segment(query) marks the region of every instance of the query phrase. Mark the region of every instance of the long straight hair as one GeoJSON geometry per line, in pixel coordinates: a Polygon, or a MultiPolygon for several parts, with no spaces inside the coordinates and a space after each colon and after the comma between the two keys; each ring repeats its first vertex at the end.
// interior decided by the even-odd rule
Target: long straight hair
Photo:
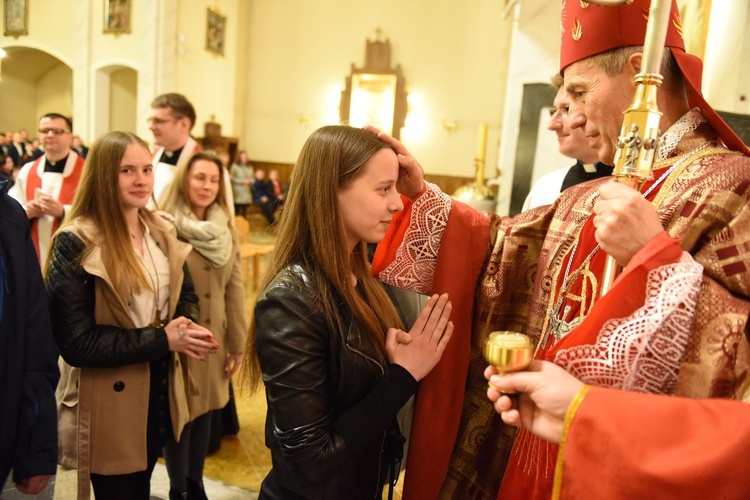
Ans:
{"type": "MultiPolygon", "coordinates": [[[[119,178],[120,162],[130,146],[143,147],[148,154],[148,146],[143,140],[131,133],[117,131],[106,134],[98,138],[91,147],[70,212],[66,217],[56,235],[79,219],[86,219],[96,225],[97,231],[88,241],[84,241],[86,247],[81,257],[82,262],[96,247],[100,248],[104,266],[109,272],[113,286],[118,290],[125,283],[130,293],[137,294],[143,289],[154,291],[143,271],[135,252],[120,201],[119,188],[119,178]]],[[[152,221],[157,218],[147,209],[141,208],[138,215],[146,221],[152,221]]],[[[51,253],[47,256],[45,270],[49,264],[51,253]]]]}
{"type": "MultiPolygon", "coordinates": [[[[361,129],[345,126],[326,126],[315,131],[304,144],[294,168],[294,174],[280,222],[277,242],[268,271],[262,281],[260,289],[264,289],[277,274],[291,264],[302,264],[310,274],[329,325],[336,325],[339,312],[335,302],[337,295],[360,324],[377,349],[377,358],[384,363],[387,359],[384,345],[385,333],[389,327],[403,327],[398,312],[381,285],[370,273],[366,243],[361,240],[350,255],[346,242],[345,230],[338,198],[339,191],[362,173],[366,164],[375,153],[389,146],[375,135],[361,129]],[[350,273],[356,277],[361,293],[351,286],[349,279],[350,273]]],[[[252,390],[259,388],[262,377],[255,342],[256,332],[253,312],[243,358],[242,384],[252,390]]]]}
{"type": "Polygon", "coordinates": [[[220,160],[216,155],[206,152],[197,152],[190,156],[187,161],[177,167],[173,181],[166,192],[160,200],[159,207],[166,212],[173,214],[177,211],[186,208],[192,211],[191,205],[188,194],[188,175],[192,167],[197,161],[202,160],[208,161],[214,163],[218,167],[219,173],[219,188],[217,196],[212,205],[217,204],[229,218],[230,213],[226,197],[224,177],[226,173],[224,168],[220,160]]]}

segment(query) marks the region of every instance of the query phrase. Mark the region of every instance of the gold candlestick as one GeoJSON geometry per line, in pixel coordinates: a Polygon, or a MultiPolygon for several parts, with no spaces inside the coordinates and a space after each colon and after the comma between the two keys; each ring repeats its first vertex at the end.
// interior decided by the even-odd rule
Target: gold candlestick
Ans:
{"type": "MultiPolygon", "coordinates": [[[[454,198],[470,205],[475,202],[482,204],[488,201],[494,200],[494,194],[490,188],[485,185],[485,164],[487,141],[488,127],[488,123],[480,123],[478,128],[479,134],[477,148],[477,155],[475,159],[475,179],[472,183],[459,187],[452,196],[454,198]]],[[[494,210],[494,206],[491,208],[481,207],[481,209],[489,209],[494,210]]]]}
{"type": "Polygon", "coordinates": [[[477,161],[476,170],[476,183],[480,185],[484,185],[484,180],[485,162],[487,142],[488,128],[488,123],[480,123],[478,130],[478,145],[476,161],[477,161]]]}
{"type": "Polygon", "coordinates": [[[530,339],[526,335],[514,332],[504,331],[496,331],[491,333],[484,342],[483,351],[484,357],[487,362],[496,368],[499,374],[504,374],[510,372],[523,370],[529,367],[533,359],[533,355],[534,347],[530,339]]]}

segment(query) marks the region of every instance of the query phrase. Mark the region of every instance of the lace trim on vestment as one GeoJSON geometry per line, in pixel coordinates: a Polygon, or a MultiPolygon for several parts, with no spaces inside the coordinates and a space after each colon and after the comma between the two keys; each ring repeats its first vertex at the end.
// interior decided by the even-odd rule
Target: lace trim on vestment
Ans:
{"type": "Polygon", "coordinates": [[[379,278],[383,281],[398,287],[424,294],[429,294],[432,285],[439,249],[451,209],[451,199],[435,185],[425,182],[427,188],[425,192],[414,201],[408,227],[403,240],[397,251],[393,262],[379,274],[379,278]]]}
{"type": "Polygon", "coordinates": [[[674,150],[685,135],[695,130],[707,120],[703,117],[698,108],[693,108],[684,115],[678,120],[659,138],[656,152],[655,161],[661,161],[666,159],[669,155],[674,150]]]}
{"type": "Polygon", "coordinates": [[[688,253],[684,252],[680,262],[659,267],[648,273],[645,304],[628,317],[611,319],[605,323],[594,344],[577,346],[561,350],[554,361],[576,377],[589,384],[647,393],[672,394],[675,389],[681,360],[686,348],[703,276],[703,267],[694,261],[688,253]]]}

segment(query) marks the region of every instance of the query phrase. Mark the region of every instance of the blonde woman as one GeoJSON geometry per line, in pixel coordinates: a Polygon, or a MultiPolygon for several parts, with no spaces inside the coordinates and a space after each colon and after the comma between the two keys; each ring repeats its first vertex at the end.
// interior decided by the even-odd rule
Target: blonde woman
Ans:
{"type": "Polygon", "coordinates": [[[78,470],[78,498],[89,498],[89,476],[97,499],[149,499],[149,480],[159,452],[170,436],[179,436],[189,419],[184,376],[185,359],[204,360],[204,355],[219,348],[210,331],[197,325],[198,304],[188,272],[182,270],[191,247],[177,240],[173,226],[145,209],[153,191],[153,160],[144,141],[126,132],[110,132],[93,144],[69,215],[54,238],[46,269],[46,284],[55,339],[63,359],[57,393],[61,464],[78,470]]]}
{"type": "Polygon", "coordinates": [[[204,362],[188,360],[188,372],[195,388],[187,393],[191,422],[186,426],[179,441],[169,440],[164,454],[171,485],[170,498],[205,498],[202,485],[203,467],[209,444],[212,411],[224,408],[229,400],[229,382],[241,363],[244,334],[247,330],[246,308],[237,236],[231,226],[224,179],[225,171],[216,155],[197,152],[177,169],[175,178],[160,205],[167,212],[173,215],[179,238],[192,245],[193,249],[188,256],[187,261],[200,303],[201,316],[198,322],[212,331],[220,348],[204,362]]]}

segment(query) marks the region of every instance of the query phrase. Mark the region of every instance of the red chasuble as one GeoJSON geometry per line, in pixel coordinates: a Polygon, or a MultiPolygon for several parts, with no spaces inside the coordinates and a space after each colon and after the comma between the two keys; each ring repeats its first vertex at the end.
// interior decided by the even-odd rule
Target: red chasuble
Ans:
{"type": "Polygon", "coordinates": [[[575,410],[568,413],[555,476],[555,499],[605,498],[610,499],[719,499],[734,500],[747,499],[750,492],[750,463],[746,457],[750,438],[750,405],[741,402],[715,399],[694,400],[675,397],[650,395],[592,387],[575,410]]]}
{"type": "MultiPolygon", "coordinates": [[[[598,300],[581,325],[556,342],[550,336],[545,346],[539,349],[536,358],[554,362],[556,354],[568,347],[595,344],[604,324],[612,318],[625,318],[645,303],[647,277],[650,271],[659,267],[678,262],[683,252],[679,245],[679,239],[672,238],[665,232],[654,239],[634,257],[606,295],[598,300]]],[[[549,499],[552,494],[552,481],[558,451],[558,447],[535,436],[523,428],[518,433],[497,499],[523,498],[528,499],[549,499]]],[[[593,225],[589,221],[582,231],[580,242],[593,241],[593,225]]],[[[604,258],[600,258],[595,272],[600,276],[604,258]]]]}

